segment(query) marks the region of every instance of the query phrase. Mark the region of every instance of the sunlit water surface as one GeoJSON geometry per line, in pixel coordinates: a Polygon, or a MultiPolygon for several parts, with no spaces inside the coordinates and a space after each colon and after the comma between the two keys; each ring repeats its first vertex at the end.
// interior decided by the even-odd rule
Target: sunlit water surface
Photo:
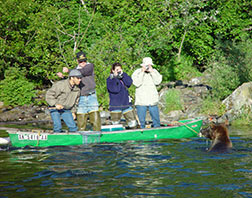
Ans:
{"type": "Polygon", "coordinates": [[[99,144],[68,147],[34,148],[17,149],[13,148],[0,147],[0,198],[27,197],[135,197],[222,197],[228,198],[235,197],[252,197],[252,129],[231,129],[230,135],[235,149],[232,152],[223,154],[212,154],[205,152],[209,145],[204,138],[196,138],[189,140],[167,140],[151,142],[124,143],[116,144],[99,144]]]}

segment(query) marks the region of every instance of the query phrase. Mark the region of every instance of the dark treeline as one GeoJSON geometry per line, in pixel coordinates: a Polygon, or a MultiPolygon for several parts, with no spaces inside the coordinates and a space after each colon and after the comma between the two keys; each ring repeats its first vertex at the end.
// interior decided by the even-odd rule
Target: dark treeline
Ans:
{"type": "MultiPolygon", "coordinates": [[[[76,66],[75,53],[81,50],[87,53],[88,60],[95,64],[97,90],[100,103],[105,105],[109,104],[105,81],[109,74],[111,64],[115,62],[123,63],[123,69],[130,74],[138,67],[143,57],[148,56],[152,57],[156,67],[163,76],[163,82],[188,79],[192,77],[201,75],[205,70],[213,74],[214,78],[212,86],[216,88],[215,96],[221,98],[226,96],[239,85],[252,79],[252,47],[251,43],[252,17],[252,5],[250,1],[240,0],[159,0],[91,0],[87,1],[81,0],[2,0],[0,6],[0,71],[0,99],[7,105],[21,105],[29,103],[38,94],[38,90],[46,85],[50,85],[50,81],[58,80],[55,74],[65,66],[72,68],[76,66]]],[[[134,88],[130,88],[130,92],[134,92],[134,88]]]]}

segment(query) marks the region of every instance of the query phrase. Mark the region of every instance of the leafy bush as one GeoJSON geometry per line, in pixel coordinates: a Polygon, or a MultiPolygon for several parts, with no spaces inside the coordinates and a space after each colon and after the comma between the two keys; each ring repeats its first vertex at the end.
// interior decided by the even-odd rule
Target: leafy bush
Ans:
{"type": "Polygon", "coordinates": [[[239,86],[245,82],[251,81],[252,77],[251,73],[252,71],[251,67],[252,63],[252,50],[251,41],[245,40],[237,43],[229,41],[224,41],[226,42],[221,41],[217,44],[216,48],[218,49],[213,57],[213,60],[209,63],[210,68],[208,72],[212,74],[212,78],[210,84],[213,88],[212,92],[214,97],[222,100],[230,94],[239,86]]]}
{"type": "Polygon", "coordinates": [[[36,96],[36,91],[33,89],[35,88],[34,84],[30,82],[26,79],[24,70],[22,71],[16,67],[10,67],[9,69],[5,71],[5,79],[0,82],[0,91],[1,89],[0,96],[0,100],[4,102],[5,105],[10,106],[15,106],[27,104],[31,104],[32,103],[32,99],[36,96]]]}
{"type": "MultiPolygon", "coordinates": [[[[66,1],[50,0],[41,1],[27,0],[16,1],[12,0],[1,1],[0,12],[1,19],[0,28],[0,81],[4,78],[3,74],[6,69],[14,66],[15,62],[27,70],[26,78],[35,82],[40,86],[47,85],[49,81],[58,79],[56,75],[65,66],[72,68],[76,66],[75,53],[83,49],[87,54],[89,61],[95,64],[97,88],[98,97],[101,104],[108,105],[108,97],[106,89],[106,78],[109,74],[110,65],[117,61],[125,65],[124,70],[130,74],[138,67],[143,57],[148,56],[152,57],[155,64],[155,68],[159,70],[163,76],[163,82],[187,79],[197,76],[197,68],[202,71],[211,66],[206,64],[209,59],[213,59],[212,54],[216,51],[222,51],[222,47],[215,47],[217,38],[221,40],[240,41],[247,37],[251,40],[251,12],[247,11],[251,9],[251,1],[238,2],[233,0],[229,1],[167,1],[159,0],[137,1],[82,1],[70,0],[66,1]],[[181,58],[177,61],[178,54],[181,58]]],[[[251,63],[251,56],[246,55],[244,63],[240,65],[239,71],[235,69],[234,64],[225,63],[226,66],[231,66],[232,74],[239,72],[238,79],[243,79],[240,83],[247,79],[251,79],[251,63]]],[[[236,80],[226,85],[222,84],[228,79],[225,75],[222,83],[216,85],[217,88],[215,94],[221,93],[221,98],[228,94],[236,84],[236,80]]],[[[252,46],[250,41],[246,46],[245,51],[247,47],[252,46]]],[[[21,81],[25,78],[19,78],[14,80],[21,81]]],[[[132,87],[129,92],[134,92],[132,87]]],[[[222,81],[222,75],[218,78],[222,81]]],[[[226,57],[226,53],[221,55],[226,57]]]]}
{"type": "Polygon", "coordinates": [[[166,94],[165,97],[165,108],[164,112],[167,113],[171,112],[169,111],[178,110],[182,110],[183,108],[183,102],[181,100],[180,94],[179,90],[173,89],[169,89],[166,94]]]}
{"type": "Polygon", "coordinates": [[[252,41],[248,39],[246,40],[241,42],[236,45],[238,46],[235,46],[235,52],[238,52],[237,56],[239,61],[236,61],[236,64],[238,64],[239,74],[241,81],[241,83],[252,81],[252,41]]]}
{"type": "Polygon", "coordinates": [[[238,87],[240,83],[238,75],[234,68],[230,67],[227,63],[226,64],[224,59],[223,61],[217,62],[215,63],[210,71],[212,76],[213,76],[210,81],[210,85],[213,89],[212,88],[212,93],[214,97],[220,99],[220,100],[224,99],[229,95],[238,87]]]}
{"type": "Polygon", "coordinates": [[[175,71],[175,75],[176,79],[181,80],[188,80],[192,78],[192,77],[196,77],[201,75],[201,74],[193,64],[193,59],[189,56],[181,56],[179,60],[175,61],[176,66],[174,70],[175,71]]]}
{"type": "Polygon", "coordinates": [[[200,113],[207,115],[215,115],[220,116],[224,114],[225,112],[225,106],[220,100],[209,97],[208,97],[203,100],[201,108],[200,113]]]}

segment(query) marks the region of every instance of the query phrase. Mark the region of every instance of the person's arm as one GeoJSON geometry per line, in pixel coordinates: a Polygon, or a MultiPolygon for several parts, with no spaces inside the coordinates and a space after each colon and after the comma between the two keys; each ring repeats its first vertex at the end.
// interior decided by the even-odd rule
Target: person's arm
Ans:
{"type": "Polygon", "coordinates": [[[78,69],[84,77],[87,76],[92,76],[93,74],[94,69],[94,65],[91,63],[86,64],[84,67],[83,67],[79,69],[78,69]]]}
{"type": "Polygon", "coordinates": [[[58,72],[56,75],[59,77],[63,79],[66,79],[67,78],[67,76],[65,76],[63,73],[68,73],[69,72],[69,69],[67,67],[63,67],[62,72],[58,72]],[[62,73],[62,72],[64,72],[62,73]]]}
{"type": "MultiPolygon", "coordinates": [[[[59,88],[54,84],[46,93],[46,94],[45,98],[47,102],[49,105],[50,106],[54,107],[54,106],[56,107],[57,105],[61,105],[60,104],[56,104],[57,102],[57,98],[60,94],[61,92],[59,88]]],[[[59,106],[57,107],[59,108],[61,107],[59,106]]]]}
{"type": "Polygon", "coordinates": [[[71,110],[74,121],[76,118],[76,114],[79,101],[80,95],[80,91],[75,101],[74,105],[71,110]]]}
{"type": "Polygon", "coordinates": [[[152,72],[150,72],[152,78],[155,85],[159,85],[162,81],[162,75],[155,69],[154,68],[152,72]]]}
{"type": "Polygon", "coordinates": [[[126,74],[128,73],[123,73],[123,77],[122,80],[126,87],[129,88],[131,86],[133,81],[131,77],[126,74]]]}
{"type": "Polygon", "coordinates": [[[143,82],[144,72],[140,69],[139,69],[135,71],[132,75],[133,84],[137,87],[140,87],[141,86],[143,82]]]}

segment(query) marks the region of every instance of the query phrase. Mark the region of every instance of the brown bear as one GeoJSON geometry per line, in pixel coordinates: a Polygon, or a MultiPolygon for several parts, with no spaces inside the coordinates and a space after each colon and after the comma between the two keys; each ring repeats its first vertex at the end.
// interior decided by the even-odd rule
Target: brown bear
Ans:
{"type": "Polygon", "coordinates": [[[212,140],[212,143],[208,151],[209,152],[225,152],[231,149],[232,147],[232,143],[229,137],[229,134],[227,126],[227,122],[223,123],[211,123],[209,129],[204,131],[205,138],[206,137],[212,140]]]}

